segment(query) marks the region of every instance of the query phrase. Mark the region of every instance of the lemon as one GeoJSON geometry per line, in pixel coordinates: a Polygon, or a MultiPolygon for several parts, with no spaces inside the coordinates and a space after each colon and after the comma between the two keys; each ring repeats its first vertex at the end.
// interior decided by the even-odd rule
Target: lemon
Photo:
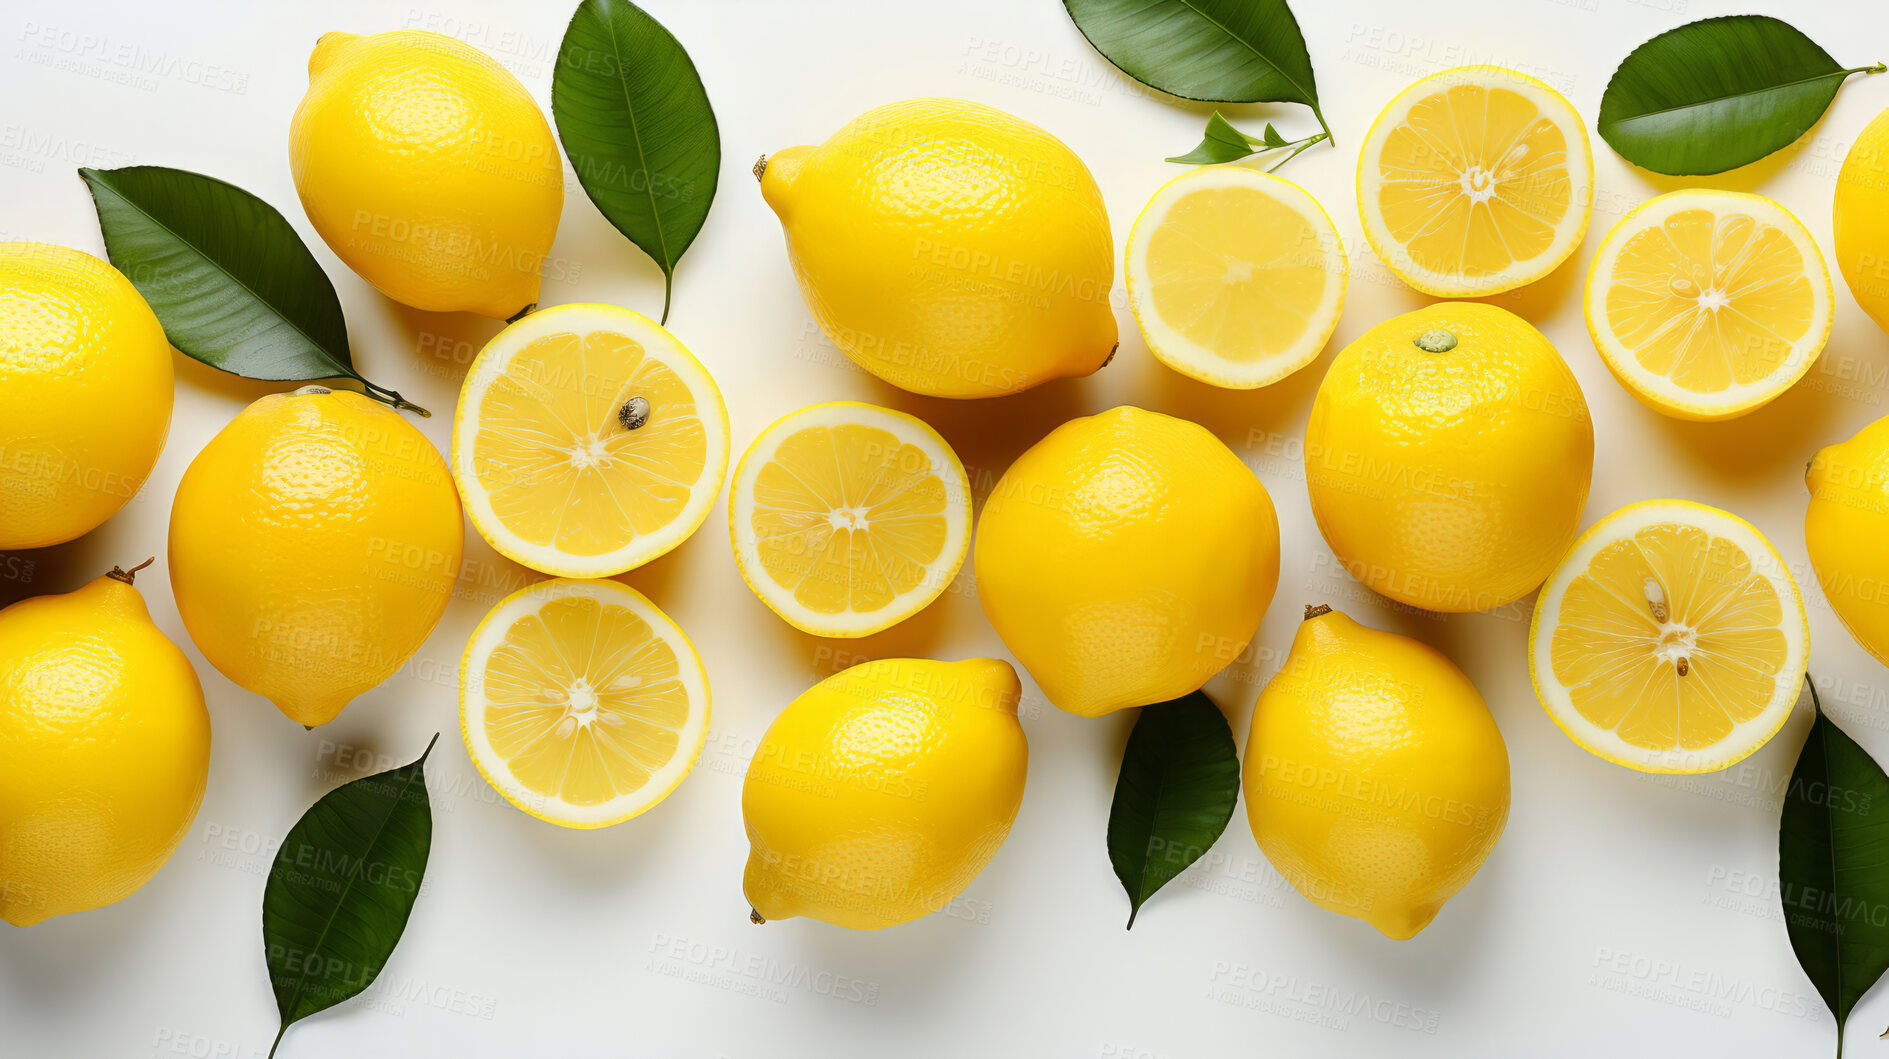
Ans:
{"type": "Polygon", "coordinates": [[[429,440],[392,410],[356,393],[311,386],[256,400],[204,446],[181,478],[171,512],[169,548],[172,587],[184,626],[207,660],[233,682],[272,701],[287,716],[309,727],[327,722],[356,697],[380,684],[406,663],[433,628],[448,604],[460,567],[464,531],[460,508],[444,461],[429,440]]]}
{"type": "Polygon", "coordinates": [[[1805,542],[1811,566],[1828,602],[1851,635],[1878,660],[1889,666],[1889,552],[1883,545],[1889,538],[1889,416],[1872,423],[1846,441],[1821,449],[1808,467],[1806,481],[1810,494],[1805,525],[1805,542]]]}
{"type": "Polygon", "coordinates": [[[962,398],[1010,394],[1056,378],[1091,374],[1112,356],[1118,335],[1109,297],[1114,276],[1110,225],[1099,190],[1082,160],[1047,132],[996,109],[962,100],[932,98],[883,105],[859,116],[819,146],[790,147],[766,157],[756,166],[763,196],[783,224],[794,269],[807,305],[831,340],[864,369],[897,386],[927,395],[962,398]]]}
{"type": "Polygon", "coordinates": [[[794,699],[768,727],[743,780],[742,810],[751,847],[742,883],[755,923],[802,916],[853,929],[879,929],[915,919],[945,906],[968,886],[1002,845],[1019,808],[1026,778],[1029,747],[1015,713],[1021,687],[1009,664],[984,657],[952,662],[897,658],[865,662],[823,680],[794,699]]]}
{"type": "Polygon", "coordinates": [[[1529,635],[1530,672],[1538,697],[1551,718],[1580,746],[1609,761],[1646,772],[1695,773],[1719,770],[1744,759],[1770,739],[1789,716],[1807,670],[1808,626],[1797,585],[1781,557],[1757,529],[1728,512],[1686,500],[1668,499],[1632,503],[1601,520],[1582,535],[1543,587],[1535,607],[1529,635]]]}
{"type": "Polygon", "coordinates": [[[571,304],[535,312],[503,330],[485,346],[468,371],[455,414],[451,455],[455,479],[474,526],[502,555],[539,571],[568,577],[603,577],[633,569],[674,549],[700,526],[718,495],[729,464],[729,424],[721,392],[703,365],[671,334],[641,314],[611,305],[571,304]]]}
{"type": "Polygon", "coordinates": [[[205,791],[211,744],[210,722],[200,683],[186,655],[154,626],[131,573],[115,570],[68,594],[30,598],[0,610],[0,919],[25,927],[53,915],[90,910],[124,899],[147,882],[169,858],[191,825],[205,791]]]}
{"type": "Polygon", "coordinates": [[[1149,348],[1166,365],[1197,380],[1229,388],[1255,388],[1275,382],[1314,360],[1335,328],[1343,304],[1349,267],[1337,232],[1319,204],[1297,184],[1247,167],[1223,165],[1194,169],[1162,185],[1141,213],[1129,237],[1125,269],[1130,305],[1149,348]]]}
{"type": "Polygon", "coordinates": [[[1463,66],[1421,78],[1393,98],[1372,124],[1360,153],[1357,175],[1359,214],[1368,243],[1394,274],[1414,289],[1439,297],[1481,297],[1533,283],[1554,270],[1580,245],[1590,219],[1594,186],[1592,154],[1583,121],[1564,96],[1539,80],[1496,66],[1463,66]]]}
{"type": "Polygon", "coordinates": [[[514,75],[477,49],[441,33],[404,29],[365,37],[331,31],[320,38],[309,60],[309,87],[291,121],[290,158],[295,185],[312,225],[341,260],[392,300],[426,311],[469,311],[508,319],[538,301],[543,264],[555,236],[563,200],[563,165],[544,114],[514,75]]]}
{"type": "Polygon", "coordinates": [[[1392,939],[1409,939],[1424,928],[1482,866],[1504,829],[1510,806],[1510,768],[1505,742],[1480,693],[1448,658],[1417,640],[1365,627],[1326,606],[1309,606],[1281,669],[1262,692],[1255,706],[1242,769],[1245,803],[1252,832],[1271,864],[1309,901],[1328,910],[1361,919],[1392,939]]]}
{"type": "Polygon", "coordinates": [[[950,583],[961,566],[970,544],[971,508],[967,475],[949,444],[925,423],[905,413],[857,402],[834,402],[796,410],[775,421],[755,439],[737,467],[730,495],[730,528],[735,558],[746,583],[769,608],[798,629],[820,636],[857,637],[881,631],[926,608],[950,583]]]}
{"type": "Polygon", "coordinates": [[[1820,353],[1832,327],[1832,288],[1828,270],[1813,239],[1793,215],[1776,201],[1757,195],[1709,189],[1689,189],[1658,196],[1633,209],[1607,234],[1590,267],[1584,298],[1587,327],[1606,364],[1620,382],[1650,409],[1687,420],[1720,420],[1745,414],[1771,401],[1803,376],[1820,353]]]}
{"type": "Polygon", "coordinates": [[[489,784],[518,808],[539,819],[570,828],[597,828],[616,824],[647,811],[668,796],[691,771],[706,741],[711,699],[706,672],[694,645],[665,614],[639,592],[615,581],[556,579],[528,586],[498,603],[481,622],[467,644],[460,671],[460,721],[469,756],[489,784]]]}
{"type": "Polygon", "coordinates": [[[1857,302],[1884,330],[1889,331],[1889,109],[1883,110],[1859,133],[1844,160],[1837,179],[1832,214],[1836,262],[1857,302]]]}
{"type": "Polygon", "coordinates": [[[1476,303],[1442,303],[1392,318],[1368,330],[1334,358],[1315,399],[1306,430],[1305,463],[1312,514],[1336,558],[1361,583],[1387,597],[1424,610],[1458,612],[1486,611],[1513,602],[1535,589],[1559,561],[1577,532],[1592,475],[1593,430],[1579,385],[1550,342],[1529,323],[1499,307],[1476,303]]]}
{"type": "Polygon", "coordinates": [[[0,241],[0,549],[40,548],[69,541],[99,526],[139,491],[162,450],[173,409],[173,374],[170,347],[158,320],[130,282],[112,266],[78,250],[36,243],[0,241]]]}
{"type": "Polygon", "coordinates": [[[1093,717],[1120,709],[1169,701],[1196,690],[1239,655],[1256,630],[1278,582],[1279,534],[1273,502],[1258,478],[1214,434],[1194,423],[1128,405],[1065,423],[1022,454],[997,483],[986,502],[976,534],[974,566],[980,601],[992,625],[1053,704],[1068,712],[1093,717]]]}

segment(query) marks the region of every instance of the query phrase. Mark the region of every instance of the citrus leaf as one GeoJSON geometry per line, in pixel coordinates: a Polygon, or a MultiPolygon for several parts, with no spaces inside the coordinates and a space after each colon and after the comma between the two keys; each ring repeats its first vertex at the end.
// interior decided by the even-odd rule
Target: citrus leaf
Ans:
{"type": "Polygon", "coordinates": [[[1599,133],[1622,157],[1643,168],[1670,175],[1712,175],[1748,164],[1792,144],[1820,119],[1845,79],[1852,74],[1882,72],[1883,66],[1843,68],[1821,47],[1789,24],[1766,15],[1734,15],[1694,21],[1650,39],[1629,54],[1612,76],[1603,95],[1598,120],[1599,133]]]}
{"type": "Polygon", "coordinates": [[[1240,781],[1237,753],[1228,723],[1215,705],[1198,690],[1177,700],[1142,708],[1128,740],[1116,786],[1106,840],[1112,865],[1131,902],[1130,929],[1144,901],[1205,853],[1222,834],[1235,807],[1240,781]]]}
{"type": "Polygon", "coordinates": [[[342,309],[331,282],[289,223],[272,206],[241,188],[199,173],[157,166],[136,166],[111,170],[79,169],[93,198],[110,261],[132,282],[157,316],[172,346],[207,365],[250,379],[280,381],[348,377],[360,382],[370,397],[426,415],[427,411],[362,378],[352,364],[342,309]]]}
{"type": "Polygon", "coordinates": [[[1784,796],[1779,835],[1779,887],[1785,926],[1798,960],[1837,1021],[1839,1053],[1844,1024],[1857,1002],[1889,967],[1889,778],[1875,761],[1822,712],[1811,684],[1814,723],[1799,756],[1784,796]]]}
{"type": "MultiPolygon", "coordinates": [[[[1256,141],[1237,130],[1216,110],[1208,121],[1202,143],[1186,155],[1170,157],[1166,161],[1187,164],[1217,164],[1238,160],[1249,156],[1262,148],[1262,141],[1256,141]]],[[[1269,123],[1267,129],[1271,136],[1277,136],[1269,123]]]]}
{"type": "Polygon", "coordinates": [[[663,323],[668,315],[675,266],[704,224],[716,189],[720,159],[718,126],[704,86],[688,54],[668,30],[629,0],[583,0],[575,11],[561,43],[552,84],[552,109],[561,142],[584,190],[608,221],[653,259],[665,275],[663,323]]]}
{"type": "Polygon", "coordinates": [[[1064,0],[1065,6],[1080,31],[1105,58],[1133,78],[1169,94],[1196,100],[1231,102],[1291,102],[1309,106],[1329,135],[1319,105],[1313,69],[1300,28],[1285,0],[1064,0]]]}
{"type": "Polygon", "coordinates": [[[262,917],[266,961],[282,1022],[270,1056],[291,1023],[352,998],[372,984],[399,941],[420,888],[430,849],[432,817],[424,780],[424,763],[438,737],[436,733],[419,759],[403,767],[348,782],[320,798],[291,829],[277,851],[265,888],[262,917]]]}

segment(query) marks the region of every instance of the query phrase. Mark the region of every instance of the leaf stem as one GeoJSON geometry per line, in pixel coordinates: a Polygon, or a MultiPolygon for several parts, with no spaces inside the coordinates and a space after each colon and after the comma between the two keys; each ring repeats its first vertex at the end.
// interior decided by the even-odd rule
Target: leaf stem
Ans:
{"type": "Polygon", "coordinates": [[[267,1059],[273,1059],[290,1023],[288,1021],[284,1021],[279,1028],[268,1052],[267,1059]]]}
{"type": "Polygon", "coordinates": [[[664,269],[665,283],[663,306],[658,325],[665,326],[670,310],[673,287],[673,273],[666,269],[664,269]]]}
{"type": "Polygon", "coordinates": [[[1328,124],[1319,107],[1315,102],[1309,105],[1323,132],[1323,138],[1329,140],[1336,146],[1336,141],[1328,124]]]}
{"type": "Polygon", "coordinates": [[[354,379],[362,385],[364,394],[371,399],[387,404],[395,408],[411,411],[422,417],[431,417],[430,411],[409,401],[396,391],[376,385],[357,373],[349,373],[349,377],[354,379]]]}
{"type": "Polygon", "coordinates": [[[1294,148],[1280,160],[1266,169],[1268,173],[1274,172],[1302,152],[1320,142],[1329,141],[1331,137],[1328,131],[1318,133],[1298,141],[1294,141],[1284,146],[1294,148]]]}

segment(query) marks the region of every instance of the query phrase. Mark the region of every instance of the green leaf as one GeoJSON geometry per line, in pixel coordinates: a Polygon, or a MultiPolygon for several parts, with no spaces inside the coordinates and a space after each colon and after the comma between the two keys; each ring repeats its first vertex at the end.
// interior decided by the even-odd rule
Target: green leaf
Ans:
{"type": "Polygon", "coordinates": [[[136,166],[111,170],[79,169],[92,194],[110,261],[130,279],[158,317],[171,344],[185,354],[218,369],[247,378],[276,381],[348,377],[360,382],[370,397],[426,415],[427,411],[362,378],[352,364],[343,314],[333,286],[299,236],[276,209],[243,189],[198,173],[157,166],[136,166]]]}
{"type": "Polygon", "coordinates": [[[1107,837],[1110,860],[1131,902],[1130,929],[1144,901],[1205,853],[1221,835],[1234,810],[1240,782],[1239,765],[1232,735],[1224,716],[1203,693],[1196,691],[1183,698],[1142,708],[1127,743],[1111,808],[1107,837]]]}
{"type": "Polygon", "coordinates": [[[1857,1002],[1889,966],[1889,778],[1877,763],[1822,712],[1811,684],[1814,723],[1799,756],[1784,797],[1779,836],[1779,887],[1786,929],[1799,962],[1837,1020],[1839,1054],[1844,1024],[1857,1002]]]}
{"type": "Polygon", "coordinates": [[[1310,106],[1328,135],[1330,131],[1321,114],[1311,62],[1298,24],[1285,0],[1064,0],[1065,7],[1081,32],[1104,57],[1133,78],[1172,95],[1198,100],[1232,102],[1292,102],[1310,106]]]}
{"type": "Polygon", "coordinates": [[[375,980],[401,937],[422,882],[430,848],[432,817],[424,780],[424,763],[438,737],[436,733],[419,759],[401,768],[351,781],[321,797],[291,829],[278,850],[265,887],[262,914],[266,961],[282,1022],[270,1056],[291,1023],[358,995],[375,980]]]}
{"type": "Polygon", "coordinates": [[[1237,160],[1252,155],[1261,144],[1238,131],[1216,110],[1209,119],[1202,143],[1186,155],[1171,157],[1166,161],[1187,164],[1218,164],[1237,160]]]}
{"type": "Polygon", "coordinates": [[[1278,133],[1273,124],[1269,122],[1265,126],[1263,134],[1263,143],[1270,148],[1277,148],[1286,146],[1288,142],[1278,133]]]}
{"type": "Polygon", "coordinates": [[[1825,50],[1789,24],[1768,16],[1734,15],[1692,22],[1652,38],[1629,54],[1612,76],[1603,95],[1598,120],[1599,133],[1622,157],[1643,168],[1670,175],[1712,175],[1748,164],[1792,144],[1822,117],[1845,78],[1852,74],[1883,72],[1884,66],[1842,68],[1825,50]]]}
{"type": "Polygon", "coordinates": [[[716,190],[720,158],[718,126],[704,86],[687,52],[665,27],[628,0],[583,0],[574,14],[560,46],[552,87],[552,107],[559,137],[584,190],[607,220],[652,258],[665,274],[663,322],[668,314],[675,266],[704,224],[716,190]]]}

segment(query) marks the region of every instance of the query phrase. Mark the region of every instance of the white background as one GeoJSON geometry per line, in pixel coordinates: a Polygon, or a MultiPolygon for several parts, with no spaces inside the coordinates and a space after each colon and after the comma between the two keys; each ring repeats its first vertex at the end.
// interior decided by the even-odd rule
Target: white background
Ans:
{"type": "MultiPolygon", "coordinates": [[[[730,558],[722,505],[683,548],[624,578],[662,605],[700,645],[714,685],[714,730],[695,774],[655,812],[604,832],[565,831],[530,818],[494,796],[469,764],[456,733],[455,667],[466,636],[487,607],[531,578],[470,533],[458,597],[413,663],[324,728],[308,733],[201,661],[179,625],[162,561],[138,579],[156,620],[198,662],[215,728],[208,795],[175,857],[142,891],[109,908],[0,932],[0,1052],[18,1056],[261,1056],[277,1025],[262,958],[258,905],[274,845],[311,801],[346,778],[411,760],[435,731],[446,733],[428,768],[436,826],[427,883],[395,958],[367,995],[291,1028],[284,1056],[1204,1056],[1829,1055],[1834,1025],[1789,950],[1775,891],[1777,804],[1808,723],[1807,700],[1772,744],[1725,774],[1656,780],[1588,756],[1550,724],[1529,689],[1524,650],[1529,600],[1494,614],[1442,619],[1392,611],[1335,569],[1309,515],[1297,440],[1329,354],[1379,320],[1427,302],[1389,276],[1359,232],[1351,176],[1367,122],[1409,80],[1466,61],[1510,64],[1560,87],[1591,124],[1610,70],[1639,41],[1689,19],[1761,7],[1789,18],[1849,66],[1889,58],[1889,9],[1872,2],[1722,4],[1705,0],[1333,0],[1296,3],[1336,139],[1287,167],[1332,213],[1352,258],[1349,304],[1325,358],[1261,392],[1216,391],[1161,368],[1139,339],[1116,282],[1122,351],[1100,374],[994,401],[957,403],[905,395],[855,370],[819,335],[794,288],[778,226],[747,172],[757,154],[824,137],[865,107],[917,95],[959,96],[1000,106],[1052,131],[1088,161],[1110,206],[1118,251],[1138,209],[1198,139],[1209,108],[1151,95],[1105,64],[1053,0],[648,2],[691,51],[717,110],[724,154],[720,192],[705,230],[682,263],[671,324],[721,381],[738,452],[773,417],[813,402],[854,397],[916,412],[956,446],[981,497],[1018,452],[1063,420],[1129,401],[1207,424],[1256,470],[1277,503],[1284,537],[1281,587],[1250,652],[1210,686],[1243,745],[1253,699],[1286,650],[1303,602],[1323,601],[1441,648],[1479,685],[1501,726],[1513,762],[1513,815],[1483,870],[1419,937],[1402,943],[1302,901],[1264,862],[1239,811],[1209,858],[1153,898],[1133,930],[1103,847],[1107,809],[1131,713],[1090,721],[1054,710],[1026,680],[1029,788],[1010,840],[952,910],[886,931],[858,934],[803,919],[751,927],[741,892],[740,772],[774,713],[815,680],[867,656],[1009,657],[981,614],[968,573],[926,613],[864,642],[823,641],[793,632],[747,593],[730,558]]],[[[208,172],[263,195],[295,224],[339,288],[361,370],[441,414],[451,410],[466,363],[499,323],[393,305],[342,266],[305,222],[287,167],[287,130],[319,34],[427,27],[463,37],[512,68],[544,106],[569,3],[511,1],[154,4],[9,0],[0,16],[0,238],[60,242],[103,255],[94,215],[75,167],[157,163],[208,172]]],[[[1791,562],[1810,608],[1813,671],[1833,714],[1880,759],[1889,761],[1889,678],[1842,630],[1810,574],[1802,542],[1805,461],[1889,410],[1889,344],[1838,281],[1835,335],[1810,376],[1766,410],[1724,425],[1686,425],[1646,411],[1608,376],[1581,324],[1580,285],[1592,249],[1627,208],[1678,184],[1630,169],[1595,136],[1598,200],[1585,247],[1544,282],[1499,300],[1545,330],[1578,375],[1596,421],[1596,473],[1584,523],[1647,496],[1684,496],[1731,509],[1758,524],[1791,562]]],[[[0,557],[0,601],[78,587],[108,567],[163,554],[170,497],[191,456],[247,402],[270,390],[178,357],[177,406],[167,447],[144,492],[97,532],[64,547],[0,557]]],[[[1889,102],[1885,76],[1850,81],[1824,121],[1797,147],[1711,183],[1780,197],[1829,251],[1832,181],[1854,134],[1889,102]]],[[[605,222],[570,178],[544,302],[611,301],[655,313],[660,274],[605,222]]],[[[1851,1055],[1884,1054],[1889,997],[1877,991],[1852,1018],[1851,1055]]],[[[1316,128],[1301,107],[1226,107],[1251,132],[1270,118],[1291,138],[1316,128]]],[[[417,423],[442,448],[450,418],[417,423]]]]}

